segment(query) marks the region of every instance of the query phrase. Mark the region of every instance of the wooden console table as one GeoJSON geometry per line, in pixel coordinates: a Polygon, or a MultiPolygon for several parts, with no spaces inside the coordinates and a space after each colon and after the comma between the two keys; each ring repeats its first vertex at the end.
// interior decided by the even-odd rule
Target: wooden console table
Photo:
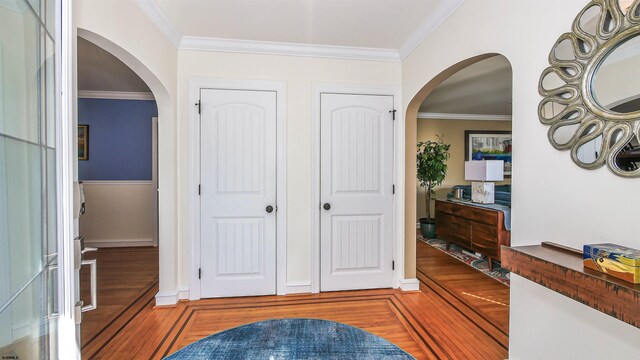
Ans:
{"type": "Polygon", "coordinates": [[[512,272],[525,278],[636,327],[640,329],[640,284],[633,284],[603,273],[584,267],[582,252],[551,243],[542,243],[541,245],[523,246],[502,249],[502,266],[512,272]]]}
{"type": "Polygon", "coordinates": [[[489,270],[492,271],[492,259],[501,260],[501,245],[510,246],[510,232],[505,228],[503,211],[476,206],[464,202],[444,200],[436,200],[435,208],[438,238],[445,240],[448,248],[451,242],[487,256],[489,260],[489,270]]]}

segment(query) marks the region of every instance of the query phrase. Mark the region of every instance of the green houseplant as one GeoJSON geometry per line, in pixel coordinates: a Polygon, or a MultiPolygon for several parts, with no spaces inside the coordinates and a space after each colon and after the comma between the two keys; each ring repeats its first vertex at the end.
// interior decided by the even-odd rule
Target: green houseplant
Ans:
{"type": "Polygon", "coordinates": [[[425,188],[426,218],[420,218],[420,226],[422,234],[424,238],[435,238],[435,223],[431,216],[430,205],[432,197],[435,193],[433,189],[437,186],[441,185],[446,176],[447,170],[447,161],[450,155],[449,152],[450,144],[444,144],[441,137],[438,137],[438,141],[426,141],[417,143],[417,178],[420,186],[425,188]]]}

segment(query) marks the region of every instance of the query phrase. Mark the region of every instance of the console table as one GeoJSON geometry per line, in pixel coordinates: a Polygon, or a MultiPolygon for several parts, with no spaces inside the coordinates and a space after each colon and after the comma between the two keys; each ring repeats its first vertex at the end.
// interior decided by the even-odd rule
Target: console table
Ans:
{"type": "Polygon", "coordinates": [[[510,231],[506,229],[504,221],[504,212],[497,210],[473,205],[473,203],[445,200],[436,200],[435,212],[438,238],[445,240],[449,249],[450,242],[485,255],[489,258],[489,270],[492,271],[492,259],[501,260],[500,249],[501,245],[510,246],[510,231]]]}

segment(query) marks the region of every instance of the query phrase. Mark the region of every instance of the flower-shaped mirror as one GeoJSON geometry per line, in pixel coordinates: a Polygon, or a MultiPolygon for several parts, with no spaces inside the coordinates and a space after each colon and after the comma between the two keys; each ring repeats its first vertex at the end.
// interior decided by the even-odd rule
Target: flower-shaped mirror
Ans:
{"type": "Polygon", "coordinates": [[[553,47],[549,56],[550,65],[541,75],[538,92],[544,97],[539,106],[538,113],[541,123],[549,125],[548,138],[552,145],[558,150],[571,150],[571,157],[578,166],[587,169],[595,169],[606,165],[615,174],[625,177],[640,177],[640,0],[593,0],[579,13],[572,25],[572,31],[561,35],[553,47]]]}

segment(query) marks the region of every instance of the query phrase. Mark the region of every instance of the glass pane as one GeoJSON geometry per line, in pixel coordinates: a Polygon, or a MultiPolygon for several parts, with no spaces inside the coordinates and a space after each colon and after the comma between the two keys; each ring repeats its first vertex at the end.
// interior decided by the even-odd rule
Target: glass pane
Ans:
{"type": "Polygon", "coordinates": [[[47,149],[46,153],[47,161],[46,183],[47,185],[46,193],[47,205],[47,247],[46,251],[47,257],[47,263],[51,264],[57,252],[57,218],[56,195],[56,151],[53,149],[47,149]]]}
{"type": "Polygon", "coordinates": [[[41,183],[41,147],[16,140],[0,136],[0,168],[2,168],[0,185],[0,198],[5,200],[0,206],[0,214],[6,218],[6,230],[0,233],[0,243],[8,244],[7,260],[9,264],[10,291],[12,295],[25,285],[43,267],[42,256],[43,239],[41,183]]]}
{"type": "Polygon", "coordinates": [[[35,12],[36,12],[39,16],[41,12],[40,10],[42,5],[41,0],[28,0],[29,3],[35,12]]]}
{"type": "Polygon", "coordinates": [[[54,43],[50,37],[45,36],[45,56],[44,61],[45,77],[44,82],[46,103],[45,101],[45,116],[46,124],[45,122],[46,135],[45,144],[50,147],[55,147],[55,117],[56,113],[55,98],[55,72],[54,43]]]}
{"type": "Polygon", "coordinates": [[[46,8],[45,21],[48,31],[50,35],[55,37],[55,9],[56,1],[54,0],[46,0],[45,3],[46,8]]]}
{"type": "Polygon", "coordinates": [[[25,2],[18,0],[11,0],[6,7],[0,5],[0,96],[2,100],[0,104],[0,132],[15,137],[33,142],[38,142],[39,134],[40,83],[39,79],[40,57],[40,25],[38,20],[25,2]]]}
{"type": "MultiPolygon", "coordinates": [[[[46,280],[48,275],[44,272],[34,279],[10,304],[0,311],[0,359],[33,359],[48,358],[52,350],[49,344],[55,343],[55,328],[57,321],[57,317],[50,317],[45,306],[43,308],[42,289],[47,286],[46,280]]],[[[55,269],[51,275],[55,277],[55,269]]]]}

